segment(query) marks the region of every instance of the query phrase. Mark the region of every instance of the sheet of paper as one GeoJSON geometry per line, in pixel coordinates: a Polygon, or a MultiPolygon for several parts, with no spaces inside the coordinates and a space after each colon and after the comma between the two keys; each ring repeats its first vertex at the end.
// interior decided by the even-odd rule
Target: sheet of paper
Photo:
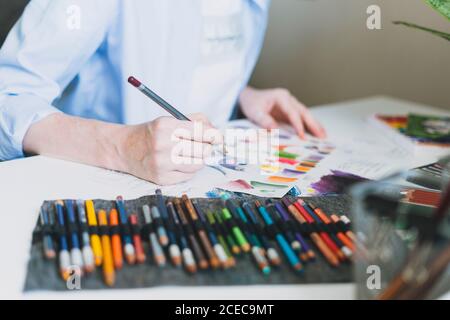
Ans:
{"type": "MultiPolygon", "coordinates": [[[[377,141],[364,137],[356,137],[349,141],[320,140],[310,137],[305,141],[300,140],[289,128],[282,128],[276,138],[268,143],[258,136],[264,135],[265,130],[260,130],[248,121],[242,120],[229,123],[228,127],[223,129],[224,134],[229,134],[231,130],[242,130],[244,134],[237,134],[237,138],[227,141],[227,157],[220,154],[208,162],[213,166],[203,168],[192,180],[172,186],[161,187],[165,195],[176,196],[185,193],[192,197],[204,197],[218,194],[217,190],[224,190],[245,193],[259,196],[281,198],[294,187],[304,196],[310,196],[338,192],[342,192],[342,188],[366,179],[379,179],[404,167],[407,156],[402,150],[389,145],[380,145],[377,141]]],[[[102,170],[91,176],[93,181],[106,185],[120,181],[132,194],[146,192],[151,195],[158,186],[125,174],[102,170]]]]}
{"type": "MultiPolygon", "coordinates": [[[[255,144],[261,143],[257,141],[245,141],[243,150],[236,151],[230,155],[231,162],[235,161],[241,171],[233,170],[223,166],[221,167],[227,174],[213,181],[214,187],[226,190],[270,197],[282,197],[294,186],[301,195],[309,196],[340,192],[344,188],[361,181],[379,179],[405,167],[405,163],[409,155],[399,148],[386,144],[382,144],[367,137],[355,137],[349,141],[343,141],[321,140],[310,137],[305,141],[301,140],[288,128],[281,128],[277,140],[268,152],[264,153],[259,152],[258,164],[249,160],[249,154],[247,149],[256,149],[255,144]]],[[[229,123],[229,128],[249,130],[257,128],[247,121],[241,121],[229,123]]]]}

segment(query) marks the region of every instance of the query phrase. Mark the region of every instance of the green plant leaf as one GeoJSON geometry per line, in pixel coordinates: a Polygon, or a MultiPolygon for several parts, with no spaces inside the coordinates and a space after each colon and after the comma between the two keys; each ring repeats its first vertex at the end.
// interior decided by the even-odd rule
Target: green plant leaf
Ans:
{"type": "Polygon", "coordinates": [[[450,20],[450,0],[425,0],[426,2],[439,12],[450,20]]]}
{"type": "Polygon", "coordinates": [[[393,23],[397,25],[403,25],[408,27],[413,28],[431,33],[444,39],[448,41],[450,41],[450,34],[436,30],[424,27],[411,23],[400,21],[394,21],[393,23]]]}

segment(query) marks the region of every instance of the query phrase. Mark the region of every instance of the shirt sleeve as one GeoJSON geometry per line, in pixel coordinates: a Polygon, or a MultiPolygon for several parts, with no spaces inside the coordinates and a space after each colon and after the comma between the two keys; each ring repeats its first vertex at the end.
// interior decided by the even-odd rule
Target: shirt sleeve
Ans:
{"type": "Polygon", "coordinates": [[[48,0],[32,0],[26,8],[22,16],[10,32],[0,52],[0,160],[8,160],[23,157],[23,151],[22,144],[24,136],[31,125],[54,113],[60,112],[51,104],[61,95],[65,88],[79,72],[84,63],[95,53],[104,40],[111,24],[117,13],[117,2],[112,0],[60,0],[56,1],[48,0]]]}

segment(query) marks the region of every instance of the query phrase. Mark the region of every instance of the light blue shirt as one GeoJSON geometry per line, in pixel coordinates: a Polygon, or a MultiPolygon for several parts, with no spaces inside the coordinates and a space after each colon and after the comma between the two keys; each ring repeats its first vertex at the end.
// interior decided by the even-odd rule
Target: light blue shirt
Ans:
{"type": "MultiPolygon", "coordinates": [[[[230,36],[219,30],[211,40],[211,27],[205,34],[202,2],[219,0],[88,0],[32,0],[17,23],[11,31],[0,52],[0,161],[24,157],[22,143],[29,126],[54,113],[58,112],[116,123],[133,124],[142,123],[167,114],[128,84],[127,76],[134,75],[184,113],[205,112],[220,122],[229,118],[240,92],[247,84],[260,53],[266,28],[269,0],[240,0],[239,31],[233,31],[230,36]],[[228,57],[216,58],[210,55],[208,63],[204,55],[205,41],[234,41],[231,46],[240,48],[239,63],[235,63],[235,73],[228,76],[234,85],[224,89],[227,99],[191,97],[194,85],[198,94],[202,94],[202,83],[208,82],[205,73],[218,68],[208,64],[220,59],[226,66],[228,57]],[[197,106],[203,101],[216,104],[212,106],[197,106]]],[[[217,80],[214,76],[210,79],[212,84],[217,80]]],[[[203,94],[208,95],[208,87],[203,94]]]]}

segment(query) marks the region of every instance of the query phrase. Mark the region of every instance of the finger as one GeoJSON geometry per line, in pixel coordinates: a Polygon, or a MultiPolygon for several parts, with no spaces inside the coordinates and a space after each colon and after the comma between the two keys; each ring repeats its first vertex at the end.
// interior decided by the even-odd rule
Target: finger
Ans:
{"type": "Polygon", "coordinates": [[[301,111],[303,121],[304,121],[305,125],[310,133],[314,135],[315,137],[322,138],[322,139],[326,137],[326,134],[324,129],[315,118],[314,118],[309,110],[305,108],[304,107],[301,111]]]}
{"type": "Polygon", "coordinates": [[[297,134],[301,139],[305,139],[305,131],[304,127],[298,107],[295,102],[295,98],[291,96],[279,96],[277,100],[277,104],[282,112],[288,120],[295,130],[297,134]]]}
{"type": "Polygon", "coordinates": [[[174,150],[176,151],[174,155],[179,156],[190,158],[194,158],[203,159],[209,158],[212,154],[213,148],[211,144],[192,141],[181,139],[177,145],[174,150]]]}
{"type": "Polygon", "coordinates": [[[294,102],[299,110],[302,117],[304,123],[309,132],[311,133],[315,136],[321,138],[325,138],[326,136],[326,132],[322,125],[316,120],[308,108],[294,97],[293,96],[294,102]]]}
{"type": "Polygon", "coordinates": [[[202,113],[196,113],[188,115],[188,118],[192,121],[198,121],[202,122],[206,125],[213,127],[210,121],[206,115],[202,113]]]}
{"type": "Polygon", "coordinates": [[[222,133],[218,130],[212,127],[206,125],[200,121],[194,121],[190,122],[186,121],[179,121],[173,129],[172,136],[171,134],[173,140],[181,139],[200,142],[204,143],[215,144],[220,144],[223,140],[222,133]]]}

